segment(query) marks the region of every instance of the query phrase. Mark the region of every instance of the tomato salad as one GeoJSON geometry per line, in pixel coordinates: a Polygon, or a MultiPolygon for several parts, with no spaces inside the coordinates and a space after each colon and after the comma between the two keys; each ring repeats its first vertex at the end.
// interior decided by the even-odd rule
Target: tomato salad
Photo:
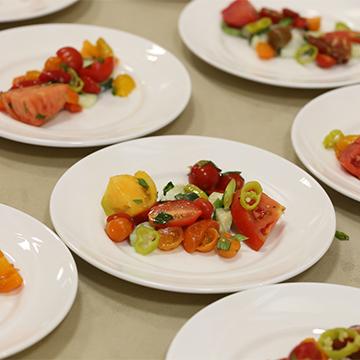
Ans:
{"type": "Polygon", "coordinates": [[[7,293],[15,290],[20,288],[23,284],[23,280],[19,272],[7,259],[0,249],[0,293],[7,293]]]}
{"type": "Polygon", "coordinates": [[[326,149],[333,149],[335,152],[337,158],[343,168],[352,175],[360,179],[360,135],[345,135],[342,131],[338,129],[334,129],[327,134],[323,141],[323,144],[326,149]]]}
{"type": "Polygon", "coordinates": [[[360,326],[354,326],[349,328],[335,328],[326,330],[321,334],[319,339],[309,338],[305,339],[290,352],[289,356],[281,360],[337,360],[360,359],[360,326]]]}
{"type": "Polygon", "coordinates": [[[305,17],[301,14],[291,9],[285,8],[278,10],[265,7],[257,9],[247,0],[236,0],[222,11],[222,29],[226,34],[247,39],[250,46],[254,48],[259,58],[263,60],[267,60],[277,57],[292,58],[302,65],[313,63],[324,69],[330,68],[337,64],[345,64],[352,58],[360,58],[360,32],[355,31],[343,22],[336,23],[332,32],[321,32],[321,17],[305,17]]]}
{"type": "Polygon", "coordinates": [[[151,177],[144,171],[139,171],[132,175],[117,175],[110,178],[101,203],[107,217],[105,228],[105,232],[112,241],[117,242],[128,241],[139,254],[146,255],[157,249],[165,251],[173,250],[180,246],[188,253],[215,251],[220,257],[231,258],[237,254],[243,242],[255,251],[260,250],[275,225],[285,210],[283,206],[264,193],[259,182],[255,181],[245,182],[239,171],[222,172],[212,161],[202,160],[192,166],[188,175],[188,184],[175,185],[170,181],[163,189],[159,199],[155,184],[151,177]]]}
{"type": "Polygon", "coordinates": [[[12,86],[8,91],[0,93],[0,110],[15,119],[34,126],[40,126],[44,124],[62,110],[66,110],[72,113],[80,112],[84,108],[88,108],[95,104],[100,94],[112,89],[113,95],[123,97],[127,96],[132,92],[136,85],[132,77],[126,73],[113,77],[113,73],[119,62],[111,47],[103,38],[99,38],[95,44],[85,40],[81,51],[69,46],[61,48],[52,56],[46,60],[41,71],[35,70],[28,71],[23,75],[13,78],[12,86]]]}

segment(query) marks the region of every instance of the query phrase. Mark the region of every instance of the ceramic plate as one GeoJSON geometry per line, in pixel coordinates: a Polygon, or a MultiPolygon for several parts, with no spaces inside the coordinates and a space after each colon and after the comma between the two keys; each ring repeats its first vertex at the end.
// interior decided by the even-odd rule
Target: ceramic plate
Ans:
{"type": "Polygon", "coordinates": [[[0,205],[0,249],[19,271],[24,280],[24,285],[20,290],[6,294],[0,294],[0,358],[4,358],[23,350],[37,342],[52,331],[63,319],[71,308],[77,291],[78,277],[75,263],[70,252],[53,232],[37,220],[17,210],[4,205],[0,205]]]}
{"type": "Polygon", "coordinates": [[[308,103],[297,115],[292,127],[292,144],[299,158],[309,170],[325,183],[334,189],[343,194],[360,202],[360,180],[346,172],[341,166],[336,157],[334,151],[324,149],[322,142],[325,136],[333,129],[340,129],[346,134],[360,134],[360,125],[358,115],[358,95],[360,90],[360,86],[353,86],[335,90],[322,95],[308,103]]]}
{"type": "Polygon", "coordinates": [[[357,310],[360,299],[360,289],[336,285],[313,283],[288,283],[262,287],[235,294],[224,298],[206,307],[189,320],[179,332],[173,341],[169,349],[166,360],[219,359],[233,360],[237,359],[248,360],[274,360],[286,357],[299,342],[309,337],[317,338],[326,329],[337,327],[348,327],[360,323],[360,316],[357,310]],[[201,333],[201,341],[198,340],[201,333]]]}
{"type": "MultiPolygon", "coordinates": [[[[184,9],[179,20],[179,31],[184,42],[191,51],[203,60],[220,69],[235,75],[251,80],[272,85],[300,88],[330,88],[360,82],[360,60],[353,60],[345,66],[339,66],[330,70],[324,70],[313,64],[306,66],[299,65],[294,59],[277,58],[270,61],[265,61],[258,59],[256,53],[248,44],[246,40],[229,36],[223,33],[220,27],[221,17],[221,10],[230,4],[233,0],[193,0],[184,9]]],[[[333,30],[337,21],[345,21],[355,29],[360,29],[360,17],[357,0],[349,0],[345,2],[334,0],[325,1],[319,0],[304,0],[300,2],[295,0],[250,0],[256,8],[266,7],[281,10],[284,6],[293,9],[308,17],[321,15],[323,23],[322,30],[327,31],[333,30]]]]}
{"type": "Polygon", "coordinates": [[[85,39],[95,42],[101,35],[113,48],[120,61],[120,65],[115,73],[127,72],[133,76],[137,84],[135,91],[127,98],[114,97],[110,92],[104,93],[94,106],[78,114],[73,114],[63,111],[41,128],[23,124],[0,112],[0,136],[22,142],[40,145],[66,147],[79,147],[103,145],[141,136],[155,131],[173,121],[183,110],[188,102],[191,92],[191,84],[189,76],[185,68],[171,53],[154,43],[134,35],[116,30],[96,26],[64,24],[21,27],[0,32],[0,43],[8,50],[0,63],[0,89],[8,89],[14,77],[22,74],[31,69],[41,69],[45,60],[63,46],[72,46],[79,49],[85,39]]]}
{"type": "Polygon", "coordinates": [[[120,278],[143,285],[172,291],[198,293],[218,293],[235,291],[255,286],[285,280],[305,270],[319,260],[331,244],[335,231],[335,219],[334,210],[330,200],[318,183],[308,174],[291,163],[273,154],[248,145],[220,139],[192,136],[161,136],[132,141],[106,148],[83,159],[67,171],[58,182],[52,194],[50,206],[51,217],[56,230],[65,243],[82,258],[97,267],[120,278]],[[239,256],[230,260],[219,258],[215,253],[205,254],[198,253],[190,255],[180,248],[170,253],[164,253],[159,250],[147,256],[138,255],[127,243],[116,244],[109,240],[104,231],[105,218],[100,202],[110,176],[127,173],[132,174],[140,169],[145,170],[154,178],[159,192],[170,180],[176,183],[186,183],[188,166],[201,159],[210,159],[223,169],[242,171],[246,179],[259,180],[268,194],[286,206],[286,212],[271,234],[265,246],[258,252],[252,251],[244,245],[239,256]]]}
{"type": "Polygon", "coordinates": [[[0,0],[0,22],[10,22],[23,20],[35,18],[47,15],[63,9],[73,4],[79,0],[0,0]]]}

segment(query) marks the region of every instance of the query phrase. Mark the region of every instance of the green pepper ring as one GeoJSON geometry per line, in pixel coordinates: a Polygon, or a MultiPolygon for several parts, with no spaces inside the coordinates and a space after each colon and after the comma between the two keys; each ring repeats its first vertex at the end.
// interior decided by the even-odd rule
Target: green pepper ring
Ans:
{"type": "Polygon", "coordinates": [[[261,199],[262,189],[262,188],[259,182],[255,181],[251,181],[243,185],[240,194],[240,203],[243,208],[250,211],[255,209],[258,205],[261,199]],[[254,200],[253,204],[249,204],[248,198],[250,200],[254,200]]]}

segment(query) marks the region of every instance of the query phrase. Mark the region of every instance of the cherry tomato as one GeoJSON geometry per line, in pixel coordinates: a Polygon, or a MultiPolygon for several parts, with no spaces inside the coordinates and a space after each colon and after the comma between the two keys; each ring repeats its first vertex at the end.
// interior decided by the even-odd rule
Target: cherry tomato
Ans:
{"type": "Polygon", "coordinates": [[[164,251],[169,251],[174,249],[178,247],[182,242],[184,238],[183,229],[180,227],[168,227],[157,230],[160,236],[158,247],[158,248],[164,251]]]}
{"type": "Polygon", "coordinates": [[[96,82],[99,83],[103,82],[109,79],[114,69],[115,62],[113,57],[108,57],[101,61],[96,61],[87,67],[80,70],[80,75],[83,76],[87,76],[91,78],[96,82]]]}
{"type": "Polygon", "coordinates": [[[213,250],[215,248],[220,235],[218,230],[213,227],[209,227],[205,232],[204,237],[201,243],[197,248],[196,250],[200,252],[209,252],[213,250]]]}
{"type": "Polygon", "coordinates": [[[328,358],[318,345],[316,340],[312,338],[309,338],[304,340],[292,350],[289,356],[289,359],[298,359],[300,360],[305,359],[324,360],[328,359],[328,358]]]}
{"type": "Polygon", "coordinates": [[[75,71],[79,72],[83,65],[83,59],[79,51],[72,47],[64,47],[60,49],[59,49],[56,54],[62,61],[64,63],[75,70],[75,71]]]}
{"type": "Polygon", "coordinates": [[[220,177],[220,173],[221,171],[213,162],[205,160],[201,160],[192,166],[189,175],[188,174],[189,183],[193,184],[197,186],[201,189],[209,193],[213,191],[217,185],[219,181],[220,177]]]}
{"type": "Polygon", "coordinates": [[[295,19],[299,17],[300,17],[299,13],[296,12],[290,9],[286,8],[285,7],[282,11],[283,16],[285,17],[289,17],[295,19]]]}
{"type": "Polygon", "coordinates": [[[39,77],[39,81],[42,83],[54,82],[57,83],[69,83],[71,80],[71,75],[63,70],[55,70],[51,71],[42,71],[39,77]]]}
{"type": "Polygon", "coordinates": [[[341,164],[348,172],[357,177],[360,179],[360,138],[359,138],[351,144],[349,145],[341,152],[339,156],[339,160],[341,164]]]}
{"type": "Polygon", "coordinates": [[[232,238],[231,234],[227,233],[224,233],[222,236],[228,241],[230,242],[230,246],[228,250],[217,248],[217,252],[219,256],[226,258],[231,258],[235,256],[236,256],[241,247],[241,245],[240,241],[236,240],[237,239],[232,238]]]}
{"type": "Polygon", "coordinates": [[[61,70],[61,66],[63,62],[62,59],[57,56],[53,56],[49,58],[48,58],[45,63],[44,66],[44,71],[48,71],[61,70]]]}
{"type": "Polygon", "coordinates": [[[220,179],[216,187],[215,191],[218,192],[224,192],[229,182],[233,179],[236,181],[236,189],[241,189],[244,183],[244,179],[243,178],[240,174],[240,172],[233,171],[229,171],[231,172],[222,173],[220,177],[220,179]]]}
{"type": "Polygon", "coordinates": [[[84,83],[83,88],[82,90],[87,93],[98,94],[101,92],[101,87],[90,77],[85,75],[81,75],[81,78],[84,83]]]}
{"type": "MultiPolygon", "coordinates": [[[[138,214],[133,217],[133,222],[134,220],[135,225],[137,225],[144,222],[148,221],[148,215],[151,209],[151,207],[139,214],[138,214]]],[[[156,202],[152,207],[153,207],[158,204],[156,202]]]]}
{"type": "Polygon", "coordinates": [[[336,60],[332,57],[330,55],[322,54],[319,53],[316,58],[316,62],[319,67],[324,68],[329,68],[333,67],[336,63],[336,60]]]}
{"type": "Polygon", "coordinates": [[[296,17],[298,18],[295,18],[293,23],[293,27],[300,29],[302,29],[306,30],[308,25],[306,18],[300,17],[296,17]]]}
{"type": "Polygon", "coordinates": [[[106,223],[106,225],[105,230],[110,239],[115,242],[119,242],[123,241],[129,237],[134,228],[134,224],[132,221],[125,217],[119,216],[120,217],[115,217],[111,220],[106,223]]]}
{"type": "Polygon", "coordinates": [[[11,90],[14,89],[22,88],[27,87],[38,85],[42,84],[40,83],[42,82],[38,80],[40,79],[35,79],[37,80],[25,80],[19,81],[11,87],[11,90]]]}
{"type": "Polygon", "coordinates": [[[214,236],[214,233],[208,232],[207,233],[208,229],[213,228],[218,232],[219,230],[219,223],[215,221],[210,219],[201,220],[187,227],[184,234],[184,239],[183,244],[184,248],[187,252],[192,253],[196,251],[200,247],[204,246],[212,240],[214,236]]]}
{"type": "Polygon", "coordinates": [[[194,205],[195,205],[200,209],[202,213],[200,217],[204,219],[211,219],[214,209],[214,208],[210,201],[207,200],[202,198],[197,198],[197,199],[193,201],[194,205]]]}
{"type": "Polygon", "coordinates": [[[186,200],[173,200],[175,201],[170,201],[153,206],[149,212],[148,216],[149,220],[152,225],[157,227],[182,226],[187,226],[193,224],[200,216],[202,212],[193,202],[186,200]]]}

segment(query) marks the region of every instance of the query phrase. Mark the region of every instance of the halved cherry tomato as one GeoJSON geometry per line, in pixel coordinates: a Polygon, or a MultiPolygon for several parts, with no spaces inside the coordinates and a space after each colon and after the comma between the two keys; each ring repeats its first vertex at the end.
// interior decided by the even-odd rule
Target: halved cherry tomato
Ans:
{"type": "Polygon", "coordinates": [[[283,17],[283,15],[279,12],[275,10],[268,8],[261,8],[259,14],[259,16],[260,18],[267,17],[271,19],[273,24],[277,24],[283,17]]]}
{"type": "Polygon", "coordinates": [[[293,25],[295,28],[307,30],[308,28],[308,26],[307,19],[306,19],[302,17],[298,17],[294,19],[293,25]]]}
{"type": "Polygon", "coordinates": [[[37,80],[26,80],[18,81],[16,84],[12,85],[11,90],[14,89],[22,88],[27,87],[35,86],[36,85],[40,85],[42,82],[40,80],[36,79],[37,80]]]}
{"type": "Polygon", "coordinates": [[[148,214],[149,222],[154,226],[158,227],[179,226],[187,226],[193,224],[200,216],[202,212],[193,202],[185,200],[175,200],[159,204],[152,207],[148,214]]]}
{"type": "Polygon", "coordinates": [[[82,111],[82,106],[78,104],[75,104],[67,103],[64,105],[64,109],[72,113],[77,113],[82,111]]]}
{"type": "Polygon", "coordinates": [[[334,147],[336,154],[337,158],[339,158],[342,151],[359,138],[360,138],[360,135],[347,135],[342,137],[335,143],[334,147]]]}
{"type": "Polygon", "coordinates": [[[289,17],[295,19],[299,17],[300,17],[299,13],[296,12],[290,9],[286,8],[285,7],[282,11],[283,16],[285,17],[289,17]]]}
{"type": "Polygon", "coordinates": [[[360,179],[360,138],[357,139],[357,140],[348,146],[340,153],[339,160],[341,164],[348,172],[357,177],[360,179]]]}
{"type": "Polygon", "coordinates": [[[293,349],[290,354],[288,358],[291,359],[306,360],[304,359],[319,360],[328,360],[328,358],[326,354],[322,351],[316,340],[312,338],[309,338],[304,340],[293,349]]]}
{"type": "MultiPolygon", "coordinates": [[[[126,240],[134,229],[134,223],[126,217],[120,216],[116,217],[115,217],[106,223],[106,225],[105,230],[110,239],[115,242],[120,242],[126,240]]],[[[119,214],[114,214],[117,215],[119,214]]]]}
{"type": "Polygon", "coordinates": [[[321,26],[321,17],[314,17],[310,18],[306,18],[307,25],[307,29],[310,31],[319,31],[321,26]]]}
{"type": "Polygon", "coordinates": [[[219,256],[226,258],[231,258],[235,256],[241,248],[241,244],[239,240],[235,239],[232,235],[228,233],[223,233],[222,236],[219,241],[223,241],[224,240],[229,243],[229,247],[228,249],[224,249],[219,246],[217,246],[217,252],[219,256]]]}
{"type": "Polygon", "coordinates": [[[205,232],[204,237],[201,243],[197,248],[196,250],[202,252],[209,252],[213,250],[215,248],[220,235],[218,230],[213,227],[209,227],[205,232]]]}
{"type": "MultiPolygon", "coordinates": [[[[137,225],[144,222],[148,221],[148,215],[151,209],[151,207],[146,210],[137,215],[136,214],[133,218],[133,222],[134,220],[135,225],[137,225]]],[[[152,207],[156,206],[157,204],[156,202],[152,207]]]]}
{"type": "Polygon", "coordinates": [[[91,77],[85,75],[81,75],[81,77],[80,77],[84,83],[83,88],[82,90],[87,93],[98,94],[101,92],[101,88],[99,84],[94,81],[91,77]]]}
{"type": "Polygon", "coordinates": [[[213,220],[208,219],[206,220],[201,220],[193,224],[186,228],[184,235],[184,239],[183,244],[184,248],[187,252],[192,253],[196,251],[199,247],[204,246],[208,243],[211,243],[214,237],[214,232],[207,233],[210,228],[215,229],[218,233],[219,229],[219,223],[213,220]]]}
{"type": "Polygon", "coordinates": [[[42,83],[52,82],[59,83],[69,83],[71,80],[71,75],[63,70],[55,70],[51,71],[42,71],[39,77],[39,81],[42,83]]]}
{"type": "Polygon", "coordinates": [[[329,68],[333,67],[336,63],[336,59],[335,59],[329,55],[319,53],[316,58],[316,62],[319,67],[324,68],[329,68]]]}
{"type": "Polygon", "coordinates": [[[101,61],[98,60],[93,63],[87,67],[80,70],[80,74],[82,78],[82,76],[87,76],[91,78],[98,83],[104,82],[105,81],[109,79],[112,74],[113,70],[114,70],[115,62],[113,57],[108,57],[101,61]]]}
{"type": "Polygon", "coordinates": [[[4,254],[0,251],[0,293],[4,293],[12,291],[18,288],[22,285],[23,281],[22,277],[21,276],[17,270],[6,258],[4,254]]]}
{"type": "Polygon", "coordinates": [[[231,172],[226,172],[221,174],[220,179],[216,187],[215,191],[223,193],[225,191],[226,187],[231,180],[232,179],[236,180],[236,189],[241,189],[244,183],[244,179],[243,178],[240,174],[240,172],[234,171],[229,171],[231,172]]]}
{"type": "Polygon", "coordinates": [[[44,66],[44,71],[48,71],[61,70],[61,66],[63,62],[62,59],[57,56],[53,56],[49,58],[48,58],[45,63],[44,66]]]}
{"type": "Polygon", "coordinates": [[[158,248],[164,251],[169,251],[174,249],[178,247],[182,242],[184,238],[183,228],[179,227],[167,227],[158,230],[160,237],[159,241],[158,248]]]}
{"type": "Polygon", "coordinates": [[[83,65],[83,59],[79,51],[72,47],[64,47],[60,49],[59,49],[56,54],[62,61],[64,63],[75,70],[75,71],[79,72],[83,65]]]}
{"type": "Polygon", "coordinates": [[[197,199],[193,201],[194,205],[195,205],[200,209],[202,213],[200,217],[204,219],[210,219],[212,216],[214,209],[214,208],[211,202],[205,199],[201,198],[197,198],[197,199]]]}
{"type": "Polygon", "coordinates": [[[208,193],[214,191],[217,185],[220,178],[220,174],[221,170],[211,161],[205,160],[201,160],[192,166],[189,175],[188,174],[189,183],[197,186],[201,189],[208,193]]]}

